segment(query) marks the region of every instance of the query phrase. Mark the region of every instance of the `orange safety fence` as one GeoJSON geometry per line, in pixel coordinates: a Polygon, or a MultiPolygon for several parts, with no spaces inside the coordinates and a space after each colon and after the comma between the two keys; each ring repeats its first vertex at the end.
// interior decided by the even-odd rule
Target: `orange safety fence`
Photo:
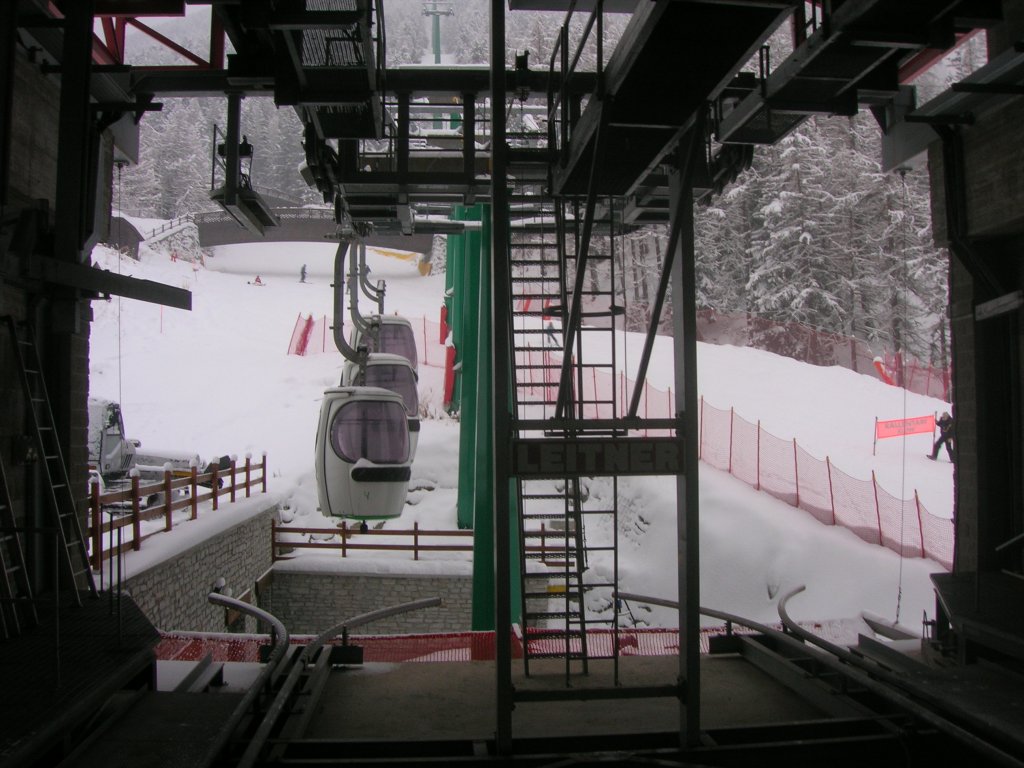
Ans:
{"type": "Polygon", "coordinates": [[[836,467],[829,458],[818,459],[799,447],[796,440],[782,439],[728,410],[718,409],[709,404],[701,397],[699,416],[699,458],[713,467],[730,473],[750,485],[809,513],[822,523],[840,525],[852,531],[865,541],[885,546],[907,557],[929,557],[948,569],[952,569],[954,529],[952,520],[932,515],[921,503],[915,491],[913,499],[900,499],[879,486],[874,475],[868,480],[854,478],[836,467]]]}
{"type": "MultiPolygon", "coordinates": [[[[844,526],[869,543],[881,544],[908,557],[928,557],[951,570],[953,557],[953,521],[930,514],[915,493],[913,499],[901,500],[880,487],[874,477],[868,480],[855,478],[837,469],[828,456],[821,460],[801,448],[795,439],[783,439],[762,429],[759,422],[750,422],[729,409],[714,408],[701,397],[699,412],[699,458],[712,467],[726,471],[753,487],[810,514],[823,524],[844,526]]],[[[617,415],[626,414],[635,383],[620,373],[616,383],[609,374],[585,368],[579,400],[589,403],[584,410],[584,418],[607,418],[613,416],[610,400],[615,398],[617,415]]],[[[550,352],[529,350],[517,353],[517,366],[529,378],[518,392],[521,404],[555,400],[561,357],[550,352]]],[[[637,415],[643,418],[670,418],[675,410],[671,389],[661,390],[644,382],[637,415]]],[[[642,430],[643,435],[661,434],[660,430],[642,430]]]]}
{"type": "MultiPolygon", "coordinates": [[[[759,422],[749,422],[732,411],[713,407],[701,397],[699,413],[699,458],[707,464],[736,476],[752,487],[811,514],[821,523],[846,527],[867,542],[883,545],[908,557],[928,557],[951,570],[953,557],[953,520],[932,515],[917,498],[901,500],[879,487],[874,477],[869,480],[857,479],[837,469],[828,456],[820,460],[800,448],[795,439],[783,439],[762,429],[759,422]]],[[[580,380],[574,378],[573,388],[583,387],[576,399],[585,402],[583,419],[608,418],[627,413],[635,382],[620,372],[617,377],[594,368],[587,368],[580,380]]],[[[521,404],[527,406],[555,401],[562,357],[543,349],[517,351],[516,367],[527,378],[516,392],[521,404]]],[[[412,320],[421,365],[444,367],[446,350],[439,341],[441,324],[423,318],[412,320]]],[[[643,382],[637,416],[646,419],[670,419],[675,412],[672,389],[662,390],[643,382]]],[[[329,351],[325,316],[309,329],[305,355],[329,351]]],[[[933,389],[943,377],[932,370],[926,389],[933,389]]],[[[644,436],[664,434],[665,430],[642,430],[644,436]]],[[[904,361],[904,372],[920,370],[904,361]]],[[[301,314],[295,332],[303,321],[301,314]]]]}
{"type": "MultiPolygon", "coordinates": [[[[287,354],[305,356],[336,352],[331,324],[325,315],[315,319],[311,316],[304,317],[300,314],[297,319],[289,344],[287,354]]],[[[416,340],[419,365],[441,368],[445,367],[446,354],[445,345],[439,341],[441,328],[439,323],[423,318],[409,318],[416,340]]]]}

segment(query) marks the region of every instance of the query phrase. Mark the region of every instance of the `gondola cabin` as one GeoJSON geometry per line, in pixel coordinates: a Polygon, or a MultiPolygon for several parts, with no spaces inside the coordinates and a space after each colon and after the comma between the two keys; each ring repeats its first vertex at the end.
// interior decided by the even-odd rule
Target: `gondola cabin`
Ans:
{"type": "Polygon", "coordinates": [[[395,315],[374,315],[367,320],[370,328],[366,333],[357,328],[353,330],[350,344],[354,350],[364,345],[369,353],[380,352],[401,355],[410,361],[414,371],[418,373],[418,357],[414,331],[410,322],[406,318],[395,315]]]}
{"type": "Polygon", "coordinates": [[[399,516],[403,509],[411,471],[411,461],[407,413],[402,397],[394,392],[379,387],[339,387],[326,390],[322,401],[315,448],[315,470],[321,511],[327,515],[366,520],[387,519],[399,516]]]}
{"type": "Polygon", "coordinates": [[[395,392],[402,397],[407,415],[410,441],[410,458],[415,458],[420,428],[417,376],[412,364],[405,356],[376,352],[367,355],[361,371],[358,363],[351,361],[346,362],[342,371],[341,386],[357,386],[378,387],[395,392]]]}

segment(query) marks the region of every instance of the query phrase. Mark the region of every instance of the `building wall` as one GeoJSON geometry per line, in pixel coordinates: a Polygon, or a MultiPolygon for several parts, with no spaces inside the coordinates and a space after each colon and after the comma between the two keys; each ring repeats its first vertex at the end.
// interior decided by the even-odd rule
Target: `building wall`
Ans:
{"type": "MultiPolygon", "coordinates": [[[[973,125],[962,127],[966,173],[965,185],[968,237],[997,237],[1024,230],[1024,208],[1019,204],[1024,197],[1024,174],[1019,173],[1024,164],[1024,142],[1019,141],[1020,127],[1024,118],[1024,99],[1003,100],[998,107],[980,116],[973,125]]],[[[933,225],[936,241],[944,244],[948,238],[946,227],[946,203],[942,194],[943,166],[941,144],[937,142],[930,147],[928,161],[932,179],[932,203],[933,225]]]]}
{"type": "MultiPolygon", "coordinates": [[[[227,629],[225,609],[209,604],[207,597],[218,578],[223,577],[234,596],[240,599],[271,566],[270,529],[276,506],[270,506],[262,512],[176,556],[137,574],[129,574],[124,584],[139,607],[157,628],[166,630],[222,632],[227,629]]],[[[253,632],[257,629],[253,619],[247,618],[231,629],[253,632]]]]}
{"type": "Polygon", "coordinates": [[[431,575],[333,573],[291,570],[275,570],[270,585],[260,591],[259,605],[280,619],[291,633],[317,634],[345,620],[364,613],[420,599],[437,596],[441,597],[442,605],[401,614],[366,625],[357,632],[368,634],[395,634],[461,632],[471,630],[472,579],[470,575],[431,575]]]}
{"type": "MultiPolygon", "coordinates": [[[[73,494],[81,500],[79,520],[84,528],[88,461],[87,440],[87,405],[89,382],[90,303],[76,291],[26,277],[35,257],[54,257],[52,240],[57,192],[61,179],[59,168],[60,77],[40,71],[43,58],[18,46],[9,75],[12,88],[10,154],[6,215],[20,216],[11,241],[0,242],[0,261],[7,271],[0,276],[0,313],[32,324],[49,399],[73,494]]],[[[26,463],[26,437],[33,436],[13,352],[5,327],[0,330],[0,456],[3,460],[17,522],[28,527],[47,527],[51,518],[46,481],[38,463],[26,463]]],[[[96,218],[90,225],[94,236],[103,236],[109,214],[112,137],[106,133],[100,141],[96,190],[96,218]]],[[[36,593],[48,590],[54,568],[48,562],[53,548],[43,540],[31,542],[22,537],[36,593]]],[[[78,256],[87,261],[89,246],[78,256]]]]}
{"type": "MultiPolygon", "coordinates": [[[[1006,566],[994,548],[1011,536],[1020,525],[1017,500],[1024,495],[1024,469],[1021,465],[1023,424],[1017,423],[1022,395],[1022,353],[1021,322],[1012,314],[981,321],[975,320],[974,305],[1024,287],[1020,269],[1024,231],[1024,147],[1019,127],[1024,123],[1024,98],[1004,97],[993,101],[975,114],[973,123],[957,127],[962,139],[966,231],[959,234],[969,243],[970,253],[955,245],[951,249],[950,286],[950,313],[952,332],[953,397],[957,459],[955,479],[956,571],[994,570],[1006,566]],[[995,288],[979,283],[971,270],[980,267],[994,276],[998,284],[995,288]]],[[[937,141],[929,149],[928,160],[931,177],[933,228],[938,245],[951,246],[946,218],[945,173],[942,143],[937,141]]],[[[1024,34],[1024,0],[1003,0],[1005,22],[988,32],[990,58],[998,56],[1024,34]]]]}
{"type": "Polygon", "coordinates": [[[9,191],[11,204],[18,205],[41,199],[47,200],[52,211],[55,199],[57,180],[58,121],[60,92],[56,80],[44,77],[37,67],[18,54],[15,59],[14,76],[14,96],[12,102],[11,162],[9,191]]]}

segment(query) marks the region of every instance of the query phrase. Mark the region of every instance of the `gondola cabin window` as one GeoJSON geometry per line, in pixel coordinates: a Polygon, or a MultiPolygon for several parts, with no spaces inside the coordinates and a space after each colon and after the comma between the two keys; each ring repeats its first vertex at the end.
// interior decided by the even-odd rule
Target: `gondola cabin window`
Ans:
{"type": "Polygon", "coordinates": [[[336,454],[345,461],[354,463],[362,459],[378,464],[399,464],[409,461],[409,444],[407,416],[403,407],[397,402],[358,401],[343,405],[334,416],[330,431],[331,444],[336,454]]]}

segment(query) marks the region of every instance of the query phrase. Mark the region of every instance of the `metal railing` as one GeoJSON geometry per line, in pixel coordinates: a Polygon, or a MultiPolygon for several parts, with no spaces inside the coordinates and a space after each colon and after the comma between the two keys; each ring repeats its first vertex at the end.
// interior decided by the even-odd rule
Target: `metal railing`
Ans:
{"type": "Polygon", "coordinates": [[[161,481],[142,484],[136,470],[131,477],[129,488],[102,493],[98,482],[92,482],[89,499],[89,527],[87,536],[90,546],[90,564],[94,570],[101,571],[103,561],[129,550],[138,551],[143,541],[154,534],[172,530],[174,524],[173,513],[184,508],[190,508],[189,519],[197,519],[199,503],[212,501],[212,510],[216,511],[223,500],[233,504],[241,493],[247,499],[257,487],[262,494],[267,492],[267,460],[265,452],[260,462],[254,464],[249,454],[241,466],[233,456],[229,467],[223,470],[216,466],[201,475],[194,464],[186,475],[177,475],[166,466],[161,481]],[[143,532],[143,522],[161,519],[164,526],[143,532]],[[145,507],[143,501],[153,497],[162,497],[162,503],[145,507]],[[109,512],[123,507],[123,514],[111,513],[107,522],[102,519],[104,510],[109,512]],[[109,544],[104,548],[104,536],[109,544]],[[119,541],[114,543],[115,535],[119,541]]]}
{"type": "Polygon", "coordinates": [[[569,103],[570,84],[592,32],[596,28],[596,99],[604,98],[604,68],[603,39],[604,35],[603,0],[596,0],[595,6],[582,30],[575,52],[570,56],[569,28],[573,15],[576,11],[576,0],[571,0],[549,61],[549,79],[547,99],[548,107],[548,146],[560,150],[564,162],[564,154],[570,138],[572,125],[579,116],[569,103]],[[556,61],[561,74],[556,91],[556,61]]]}
{"type": "MultiPolygon", "coordinates": [[[[272,559],[276,561],[293,559],[296,555],[290,555],[283,550],[300,549],[324,550],[340,552],[341,557],[348,557],[350,552],[370,551],[411,552],[414,560],[419,560],[422,553],[439,552],[473,552],[473,543],[423,543],[420,539],[435,540],[439,538],[463,540],[472,539],[474,532],[470,530],[422,530],[416,522],[411,529],[363,529],[344,520],[335,528],[292,527],[273,522],[271,527],[272,547],[272,559]],[[317,536],[330,536],[332,540],[313,540],[317,536]],[[393,543],[375,543],[373,539],[382,539],[393,543]],[[304,540],[295,540],[298,536],[311,537],[304,540]]],[[[538,554],[541,563],[561,563],[565,553],[564,543],[553,544],[552,541],[564,542],[564,532],[547,528],[542,524],[536,535],[540,543],[526,546],[526,551],[538,554]]]]}

